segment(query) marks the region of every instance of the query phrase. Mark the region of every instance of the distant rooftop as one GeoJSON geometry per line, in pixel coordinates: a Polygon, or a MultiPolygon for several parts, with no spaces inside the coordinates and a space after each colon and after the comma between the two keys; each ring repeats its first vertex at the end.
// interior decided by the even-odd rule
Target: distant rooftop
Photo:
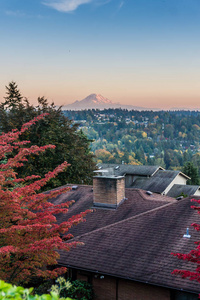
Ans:
{"type": "Polygon", "coordinates": [[[112,168],[114,169],[114,173],[115,175],[119,175],[132,174],[140,176],[152,176],[159,170],[164,170],[162,167],[158,166],[153,166],[137,165],[119,164],[111,164],[99,163],[97,166],[100,168],[105,169],[112,168]]]}
{"type": "Polygon", "coordinates": [[[175,198],[181,195],[182,194],[187,195],[185,196],[194,195],[200,188],[200,187],[196,185],[186,185],[174,184],[173,186],[167,194],[169,197],[173,197],[175,198]]]}
{"type": "Polygon", "coordinates": [[[134,182],[132,186],[132,187],[152,191],[156,193],[163,193],[166,189],[176,177],[176,176],[180,174],[182,176],[186,178],[188,178],[188,176],[187,176],[181,172],[177,171],[165,170],[159,170],[155,175],[149,178],[137,178],[134,182]]]}

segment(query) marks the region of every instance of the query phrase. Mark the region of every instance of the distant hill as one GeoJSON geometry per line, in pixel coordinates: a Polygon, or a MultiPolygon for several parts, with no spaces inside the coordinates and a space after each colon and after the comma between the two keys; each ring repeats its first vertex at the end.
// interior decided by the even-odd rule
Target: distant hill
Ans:
{"type": "Polygon", "coordinates": [[[148,110],[147,108],[129,105],[123,105],[119,103],[115,103],[99,94],[90,94],[90,95],[83,99],[79,101],[78,100],[68,105],[64,105],[62,108],[62,110],[75,110],[94,109],[101,109],[99,110],[110,108],[119,108],[131,110],[148,110]]]}

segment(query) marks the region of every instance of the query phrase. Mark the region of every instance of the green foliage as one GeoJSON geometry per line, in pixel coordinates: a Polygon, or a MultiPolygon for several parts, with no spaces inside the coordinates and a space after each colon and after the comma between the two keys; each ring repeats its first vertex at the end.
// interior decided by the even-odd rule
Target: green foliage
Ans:
{"type": "Polygon", "coordinates": [[[0,300],[8,299],[13,300],[22,300],[20,299],[27,300],[70,300],[70,298],[60,298],[59,293],[60,292],[52,291],[50,293],[50,294],[37,295],[33,295],[33,288],[26,289],[20,286],[17,286],[6,283],[2,280],[0,280],[0,300]]]}
{"type": "Polygon", "coordinates": [[[191,179],[190,178],[187,182],[187,184],[192,185],[199,185],[199,179],[198,170],[194,165],[192,162],[188,162],[184,165],[183,169],[183,173],[184,173],[190,177],[191,179]]]}
{"type": "Polygon", "coordinates": [[[200,155],[199,151],[200,139],[200,112],[196,111],[131,111],[120,109],[106,109],[101,111],[93,109],[94,110],[74,111],[64,111],[65,115],[76,122],[80,121],[80,126],[83,126],[83,131],[88,137],[92,137],[96,140],[92,144],[91,148],[94,153],[98,150],[105,150],[111,153],[103,158],[98,157],[98,160],[107,163],[121,163],[123,161],[129,164],[134,163],[139,163],[151,165],[160,165],[165,168],[170,169],[181,169],[186,161],[192,161],[198,169],[200,175],[200,155]]]}
{"type": "Polygon", "coordinates": [[[70,297],[74,299],[87,300],[92,300],[94,295],[92,285],[84,281],[79,280],[71,281],[67,281],[63,278],[61,277],[57,279],[57,283],[54,287],[53,285],[51,291],[59,291],[60,295],[63,297],[70,297]]]}
{"type": "Polygon", "coordinates": [[[4,106],[8,107],[8,108],[12,109],[18,106],[18,108],[21,104],[22,96],[20,92],[16,83],[12,81],[12,83],[11,81],[7,87],[6,85],[6,92],[7,96],[3,98],[5,99],[4,106]]]}
{"type": "Polygon", "coordinates": [[[88,283],[84,281],[76,280],[77,281],[73,281],[72,284],[71,288],[68,291],[68,296],[73,298],[74,299],[88,300],[92,300],[93,298],[93,290],[91,284],[88,283]]]}
{"type": "Polygon", "coordinates": [[[51,288],[51,292],[54,292],[60,295],[64,293],[64,294],[68,293],[69,290],[72,286],[71,282],[65,280],[64,277],[60,277],[58,278],[57,278],[56,282],[57,284],[52,286],[51,288]]]}
{"type": "Polygon", "coordinates": [[[52,171],[56,166],[61,164],[64,160],[70,164],[69,168],[55,179],[51,180],[46,187],[46,189],[54,188],[69,183],[81,183],[90,184],[92,181],[93,171],[95,168],[95,164],[93,160],[93,156],[90,151],[90,141],[83,132],[79,130],[79,127],[66,117],[64,115],[61,108],[56,108],[55,103],[49,104],[47,100],[43,97],[38,97],[38,105],[35,107],[29,103],[28,99],[22,97],[15,82],[11,82],[6,88],[6,95],[5,100],[0,106],[0,131],[7,132],[13,129],[18,128],[18,129],[26,122],[43,113],[48,113],[48,116],[30,128],[30,130],[23,134],[20,138],[22,140],[29,140],[33,146],[34,145],[43,146],[47,144],[53,144],[57,148],[48,150],[45,154],[38,157],[34,155],[31,156],[29,161],[24,163],[24,167],[18,169],[17,171],[20,177],[24,177],[33,174],[43,176],[49,171],[52,171]]]}
{"type": "Polygon", "coordinates": [[[43,278],[39,277],[35,277],[35,278],[31,280],[30,285],[33,286],[34,286],[34,293],[38,295],[41,295],[49,292],[51,288],[54,283],[54,280],[53,279],[45,280],[43,278]]]}
{"type": "Polygon", "coordinates": [[[177,197],[181,197],[182,196],[184,198],[188,197],[188,195],[183,193],[182,191],[177,197]]]}

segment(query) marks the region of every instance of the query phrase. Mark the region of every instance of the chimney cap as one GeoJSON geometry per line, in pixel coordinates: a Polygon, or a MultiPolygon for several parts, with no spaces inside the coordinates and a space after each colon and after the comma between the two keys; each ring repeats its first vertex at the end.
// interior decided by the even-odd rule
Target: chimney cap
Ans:
{"type": "Polygon", "coordinates": [[[100,175],[102,176],[97,175],[92,177],[95,178],[100,178],[115,179],[121,179],[125,177],[125,176],[110,175],[100,175]]]}

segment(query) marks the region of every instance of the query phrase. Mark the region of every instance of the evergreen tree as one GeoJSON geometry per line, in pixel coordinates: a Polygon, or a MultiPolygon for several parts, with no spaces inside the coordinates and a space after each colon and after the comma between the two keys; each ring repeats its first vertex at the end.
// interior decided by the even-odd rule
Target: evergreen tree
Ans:
{"type": "Polygon", "coordinates": [[[183,169],[183,173],[189,176],[191,179],[190,178],[187,182],[187,184],[192,185],[199,185],[199,179],[198,170],[194,165],[192,162],[188,162],[184,165],[183,169]]]}
{"type": "Polygon", "coordinates": [[[144,151],[142,146],[140,146],[139,149],[136,150],[135,155],[135,159],[142,163],[143,164],[145,164],[146,163],[145,158],[145,156],[144,151]]]}
{"type": "Polygon", "coordinates": [[[11,109],[19,106],[22,105],[22,100],[23,98],[20,92],[16,83],[12,81],[12,83],[11,81],[7,87],[6,85],[6,92],[7,96],[3,98],[5,99],[5,101],[3,105],[6,106],[11,109]]]}
{"type": "Polygon", "coordinates": [[[171,164],[171,158],[168,150],[165,150],[164,153],[164,162],[166,166],[166,169],[170,169],[169,168],[171,164]]]}
{"type": "Polygon", "coordinates": [[[22,97],[18,89],[16,84],[13,82],[6,87],[7,91],[7,95],[5,100],[0,107],[0,131],[7,132],[15,128],[21,128],[22,124],[35,117],[43,113],[47,113],[48,114],[45,119],[41,120],[22,135],[20,139],[26,139],[30,141],[32,145],[42,146],[48,144],[52,144],[56,145],[56,148],[47,150],[46,155],[42,155],[39,157],[32,155],[29,160],[30,161],[24,163],[24,167],[17,170],[18,174],[22,177],[32,174],[43,176],[49,171],[53,170],[58,165],[65,161],[67,161],[70,165],[64,173],[58,175],[58,177],[51,180],[47,185],[48,189],[63,185],[67,183],[83,183],[88,184],[92,182],[93,171],[95,168],[95,164],[93,160],[93,156],[90,152],[90,140],[78,129],[78,125],[74,125],[72,121],[65,117],[61,109],[55,107],[54,103],[50,104],[44,97],[38,97],[38,105],[35,107],[30,104],[28,100],[22,97]]]}
{"type": "Polygon", "coordinates": [[[34,107],[30,105],[28,100],[24,98],[23,97],[20,92],[16,83],[14,82],[10,82],[6,88],[6,97],[4,97],[5,100],[1,103],[0,108],[0,130],[6,132],[10,131],[15,128],[20,129],[23,124],[36,116],[36,114],[33,114],[34,108],[34,107]]]}
{"type": "Polygon", "coordinates": [[[121,159],[125,164],[128,164],[129,162],[129,153],[125,148],[124,153],[124,154],[121,159]]]}

